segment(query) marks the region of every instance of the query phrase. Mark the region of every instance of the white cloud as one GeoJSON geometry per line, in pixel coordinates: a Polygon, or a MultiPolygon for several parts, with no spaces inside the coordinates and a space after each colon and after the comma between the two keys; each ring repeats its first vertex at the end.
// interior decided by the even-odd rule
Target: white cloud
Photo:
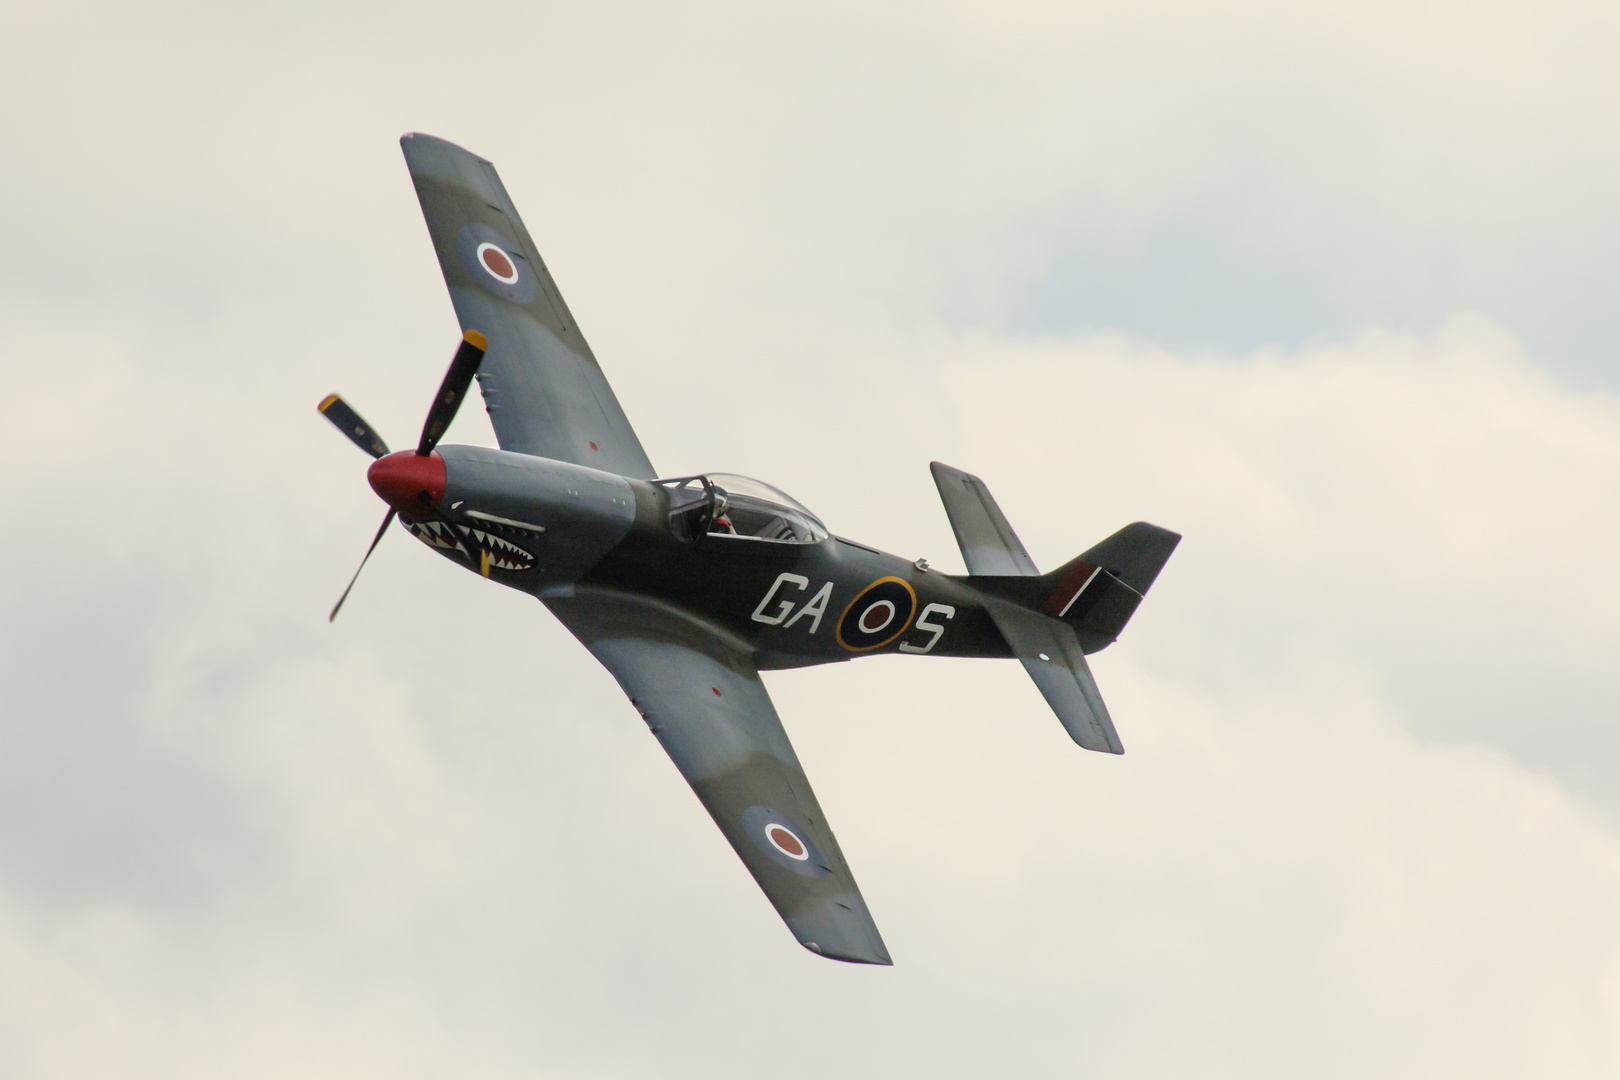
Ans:
{"type": "MultiPolygon", "coordinates": [[[[1609,483],[1620,426],[1613,402],[1557,390],[1487,323],[1463,319],[1430,340],[1375,334],[1299,356],[1183,357],[1118,338],[1044,344],[909,342],[944,365],[914,418],[879,444],[790,470],[870,479],[822,487],[812,502],[836,529],[953,562],[922,463],[933,454],[984,474],[1040,562],[1052,564],[1137,515],[1183,529],[1188,538],[1123,641],[1095,662],[1130,752],[1117,760],[1076,751],[1013,664],[881,661],[772,676],[777,700],[901,966],[867,973],[801,956],[606,675],[532,602],[475,584],[392,536],[335,629],[320,624],[323,603],[364,540],[369,503],[341,484],[289,535],[273,507],[326,465],[318,443],[294,452],[293,480],[255,469],[259,489],[224,483],[262,452],[182,466],[210,497],[211,514],[188,512],[188,485],[165,481],[156,495],[185,528],[194,573],[211,586],[166,614],[149,676],[81,694],[135,732],[129,768],[178,759],[181,778],[201,776],[209,829],[139,813],[160,795],[137,778],[77,808],[168,889],[91,876],[41,884],[35,862],[10,860],[5,913],[7,1065],[29,1076],[493,1072],[728,1075],[778,1051],[782,1016],[821,1033],[828,1052],[869,1071],[1267,1075],[1606,1074],[1616,1059],[1620,847],[1594,807],[1499,751],[1468,742],[1464,716],[1435,744],[1414,733],[1446,724],[1449,672],[1521,697],[1546,690],[1549,661],[1501,642],[1503,564],[1584,576],[1585,589],[1518,593],[1513,620],[1604,696],[1612,634],[1591,611],[1615,586],[1599,565],[1608,511],[1579,494],[1609,483]],[[162,854],[177,838],[201,852],[202,872],[162,854]],[[1518,506],[1537,523],[1496,516],[1498,505],[1518,506]],[[245,844],[249,868],[224,857],[245,844]]],[[[83,721],[50,709],[52,671],[11,671],[26,704],[12,751],[71,784],[83,721]],[[37,741],[54,731],[70,751],[41,758],[37,741]]],[[[96,455],[67,456],[49,476],[82,497],[61,507],[67,536],[85,530],[109,484],[96,455]]],[[[39,800],[10,834],[54,836],[64,863],[103,857],[39,800]]],[[[128,565],[170,559],[165,533],[149,525],[125,537],[128,565]]],[[[70,649],[74,633],[46,612],[33,633],[70,649]]],[[[852,412],[829,423],[837,445],[868,421],[852,412]]],[[[774,1071],[820,1071],[826,1056],[807,1053],[774,1071]]],[[[140,632],[140,615],[114,609],[117,630],[140,632]]],[[[744,442],[769,430],[764,416],[733,433],[744,442]]],[[[673,443],[677,418],[643,425],[673,443]]],[[[97,639],[89,670],[120,647],[97,639]]]]}
{"type": "Polygon", "coordinates": [[[1620,689],[1605,658],[1617,647],[1610,613],[1620,602],[1620,581],[1610,556],[1615,509],[1600,493],[1620,485],[1620,404],[1611,395],[1567,395],[1529,365],[1511,340],[1478,319],[1457,319],[1429,341],[1371,332],[1353,342],[1290,356],[1263,354],[1236,364],[1211,358],[1180,359],[1116,338],[1081,346],[984,346],[997,354],[952,379],[963,414],[982,409],[1025,419],[1016,439],[997,439],[986,426],[966,422],[969,451],[997,473],[1065,477],[1020,510],[1035,517],[1026,540],[1052,566],[1085,541],[1062,523],[1083,514],[1092,529],[1136,512],[1178,523],[1190,536],[1176,560],[1204,569],[1203,615],[1177,619],[1185,647],[1211,655],[1213,667],[1244,662],[1233,650],[1325,642],[1372,665],[1426,733],[1493,741],[1613,802],[1612,737],[1603,721],[1620,689]]]}
{"type": "MultiPolygon", "coordinates": [[[[0,175],[1,464],[10,484],[0,589],[0,1071],[19,1076],[526,1075],[945,1074],[1604,1076],[1620,1059],[1612,665],[1619,404],[1558,386],[1489,308],[1418,334],[1371,328],[1298,349],[1215,355],[1116,334],[1021,342],[960,333],[940,294],[993,308],[1043,250],[1042,222],[1080,218],[1125,230],[1188,206],[1242,206],[1247,244],[1293,243],[1347,282],[1470,258],[1517,295],[1540,271],[1500,252],[1585,248],[1613,211],[1608,12],[1574,6],[1054,9],[480,8],[448,21],[440,10],[291,7],[263,10],[27,8],[2,42],[3,132],[23,164],[0,175]],[[1129,752],[1112,760],[1075,750],[1014,664],[878,661],[771,676],[771,687],[899,965],[890,972],[833,966],[798,950],[612,682],[532,600],[480,586],[396,535],[382,545],[335,628],[322,619],[381,514],[354,453],[311,408],[340,388],[397,444],[411,437],[455,335],[393,138],[410,127],[447,135],[495,158],[646,442],[665,469],[733,468],[781,483],[844,533],[949,566],[954,546],[923,466],[936,457],[984,475],[1038,560],[1049,567],[1138,516],[1188,537],[1124,639],[1095,662],[1129,752]]],[[[485,421],[469,413],[454,437],[489,442],[485,421]]]]}

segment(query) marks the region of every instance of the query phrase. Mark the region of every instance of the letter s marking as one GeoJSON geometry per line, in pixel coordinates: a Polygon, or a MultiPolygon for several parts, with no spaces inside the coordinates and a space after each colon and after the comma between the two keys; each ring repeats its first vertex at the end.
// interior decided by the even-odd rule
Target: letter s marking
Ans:
{"type": "Polygon", "coordinates": [[[925,646],[917,647],[901,641],[898,647],[901,652],[921,655],[930,652],[939,641],[945,629],[944,624],[929,622],[929,616],[937,611],[947,619],[954,619],[955,610],[953,606],[935,603],[927,605],[915,623],[916,630],[932,631],[932,636],[925,646]]]}
{"type": "Polygon", "coordinates": [[[775,617],[764,615],[765,609],[772,601],[784,583],[794,583],[801,592],[808,587],[808,579],[802,576],[789,573],[781,573],[776,579],[752,614],[753,621],[775,626],[781,624],[792,610],[794,606],[792,601],[782,600],[775,617]]]}

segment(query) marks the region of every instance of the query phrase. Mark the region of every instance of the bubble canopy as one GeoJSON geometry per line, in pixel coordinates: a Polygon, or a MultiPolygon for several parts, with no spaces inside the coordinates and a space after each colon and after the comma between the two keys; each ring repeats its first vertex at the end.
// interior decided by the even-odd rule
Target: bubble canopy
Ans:
{"type": "Polygon", "coordinates": [[[670,491],[670,527],[681,540],[695,540],[706,535],[741,540],[805,544],[818,543],[828,538],[827,530],[812,512],[784,492],[762,481],[734,474],[714,473],[654,482],[670,491]]]}

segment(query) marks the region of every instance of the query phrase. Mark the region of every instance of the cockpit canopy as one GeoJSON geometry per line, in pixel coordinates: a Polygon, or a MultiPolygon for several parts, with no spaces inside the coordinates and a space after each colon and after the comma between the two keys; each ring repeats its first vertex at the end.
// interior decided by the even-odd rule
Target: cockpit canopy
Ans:
{"type": "Polygon", "coordinates": [[[735,539],[784,543],[817,543],[828,538],[828,532],[815,515],[784,492],[760,481],[732,474],[714,473],[701,476],[654,481],[670,492],[669,524],[672,531],[682,541],[695,541],[705,536],[722,536],[735,539]]]}

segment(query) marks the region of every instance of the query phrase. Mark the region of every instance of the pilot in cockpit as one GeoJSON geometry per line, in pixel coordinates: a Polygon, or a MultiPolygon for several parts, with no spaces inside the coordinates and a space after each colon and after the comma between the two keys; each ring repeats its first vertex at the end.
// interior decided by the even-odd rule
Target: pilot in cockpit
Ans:
{"type": "Polygon", "coordinates": [[[715,496],[714,511],[708,532],[712,534],[737,535],[737,531],[727,515],[729,500],[723,492],[716,491],[715,496]]]}
{"type": "Polygon", "coordinates": [[[807,510],[780,491],[758,481],[728,474],[715,474],[656,482],[670,491],[669,524],[677,538],[685,543],[695,541],[705,534],[781,543],[818,543],[828,537],[825,527],[807,510]],[[724,486],[713,481],[724,479],[724,486]]]}

